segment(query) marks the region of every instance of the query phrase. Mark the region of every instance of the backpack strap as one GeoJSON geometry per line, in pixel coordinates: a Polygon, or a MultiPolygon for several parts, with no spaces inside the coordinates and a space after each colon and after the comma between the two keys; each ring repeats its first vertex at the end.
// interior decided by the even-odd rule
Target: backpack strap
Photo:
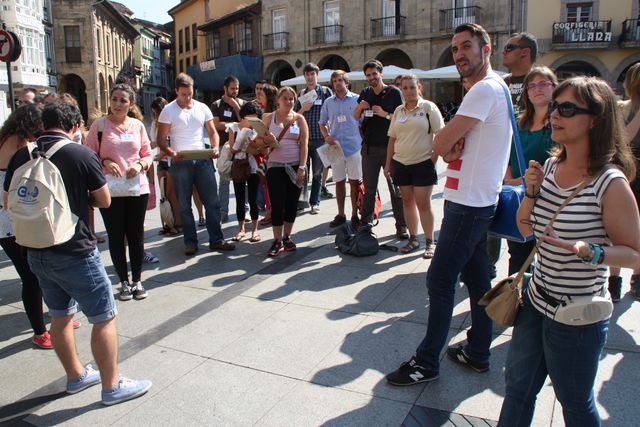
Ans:
{"type": "Polygon", "coordinates": [[[48,149],[45,153],[45,158],[49,158],[55,154],[58,150],[69,144],[73,144],[72,140],[64,139],[60,140],[53,144],[53,146],[48,149]]]}

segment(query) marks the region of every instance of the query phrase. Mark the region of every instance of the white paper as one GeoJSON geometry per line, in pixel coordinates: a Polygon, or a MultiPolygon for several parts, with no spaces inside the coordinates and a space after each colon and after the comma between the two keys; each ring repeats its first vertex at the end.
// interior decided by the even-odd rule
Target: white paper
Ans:
{"type": "Polygon", "coordinates": [[[140,177],[138,176],[128,179],[124,176],[116,177],[110,174],[106,174],[105,176],[110,193],[111,197],[121,197],[140,196],[140,177]]]}
{"type": "Polygon", "coordinates": [[[345,156],[339,143],[333,144],[335,145],[325,144],[323,145],[316,150],[324,166],[328,167],[339,162],[340,161],[344,161],[345,156]]]}
{"type": "Polygon", "coordinates": [[[314,90],[312,90],[301,96],[298,99],[301,105],[311,102],[312,104],[318,97],[318,93],[314,90]]]}

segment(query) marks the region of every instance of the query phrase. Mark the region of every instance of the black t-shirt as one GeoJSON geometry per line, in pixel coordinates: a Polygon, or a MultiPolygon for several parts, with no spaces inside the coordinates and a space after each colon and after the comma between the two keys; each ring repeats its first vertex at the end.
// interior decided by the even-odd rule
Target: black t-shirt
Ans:
{"type": "MultiPolygon", "coordinates": [[[[106,180],[102,171],[100,161],[96,153],[88,148],[79,144],[73,143],[65,146],[55,153],[49,160],[58,168],[62,177],[72,213],[79,217],[74,237],[70,241],[45,249],[54,251],[58,253],[70,255],[87,255],[95,249],[96,243],[89,226],[89,193],[99,189],[106,185],[106,180]]],[[[21,166],[29,160],[29,153],[27,148],[23,148],[13,156],[8,166],[3,190],[8,191],[12,177],[16,169],[21,166]]],[[[38,147],[44,151],[48,150],[54,143],[63,139],[68,139],[64,133],[58,132],[45,132],[37,141],[38,147]]]]}
{"type": "MultiPolygon", "coordinates": [[[[223,122],[227,123],[232,122],[239,122],[240,120],[234,109],[228,104],[221,99],[220,99],[212,103],[211,108],[212,113],[214,118],[218,118],[220,122],[223,122]]],[[[227,142],[229,137],[227,132],[223,131],[218,131],[220,139],[220,146],[227,142]]],[[[238,98],[235,99],[241,107],[244,103],[244,101],[238,98]]]]}
{"type": "MultiPolygon", "coordinates": [[[[379,94],[375,93],[372,87],[365,88],[360,94],[358,101],[365,100],[372,107],[377,105],[387,112],[392,115],[397,107],[402,104],[402,99],[401,92],[396,88],[392,86],[385,86],[379,94]]],[[[362,125],[364,135],[363,144],[368,144],[372,146],[385,146],[389,143],[387,134],[391,121],[383,117],[375,115],[372,117],[365,117],[363,112],[361,117],[363,118],[362,125]]]]}
{"type": "Polygon", "coordinates": [[[520,76],[514,76],[510,74],[504,76],[504,80],[508,87],[510,92],[515,113],[517,118],[518,114],[523,111],[525,107],[524,100],[522,96],[524,89],[523,85],[526,75],[520,76]]]}

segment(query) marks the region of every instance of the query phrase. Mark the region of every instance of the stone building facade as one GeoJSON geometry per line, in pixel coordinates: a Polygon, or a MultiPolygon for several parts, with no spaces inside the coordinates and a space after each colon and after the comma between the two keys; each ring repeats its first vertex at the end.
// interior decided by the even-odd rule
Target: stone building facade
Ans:
{"type": "Polygon", "coordinates": [[[107,113],[109,90],[117,80],[122,79],[135,84],[135,73],[133,67],[133,52],[134,42],[139,33],[129,20],[124,16],[107,0],[94,1],[88,0],[57,0],[53,2],[54,31],[59,92],[68,92],[75,96],[86,122],[93,116],[107,113]]]}

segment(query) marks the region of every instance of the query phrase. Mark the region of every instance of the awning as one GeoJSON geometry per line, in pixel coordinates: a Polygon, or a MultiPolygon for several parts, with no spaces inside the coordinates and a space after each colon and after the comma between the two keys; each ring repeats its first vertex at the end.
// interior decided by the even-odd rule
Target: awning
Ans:
{"type": "Polygon", "coordinates": [[[195,85],[195,89],[206,91],[222,91],[224,80],[228,75],[233,75],[238,78],[241,87],[249,87],[253,88],[256,81],[262,79],[262,57],[256,57],[244,55],[235,55],[215,59],[213,61],[207,61],[205,67],[201,67],[202,64],[191,65],[186,72],[194,79],[195,85]],[[211,67],[215,65],[215,69],[206,69],[211,67]],[[201,71],[203,68],[207,71],[201,71]]]}

